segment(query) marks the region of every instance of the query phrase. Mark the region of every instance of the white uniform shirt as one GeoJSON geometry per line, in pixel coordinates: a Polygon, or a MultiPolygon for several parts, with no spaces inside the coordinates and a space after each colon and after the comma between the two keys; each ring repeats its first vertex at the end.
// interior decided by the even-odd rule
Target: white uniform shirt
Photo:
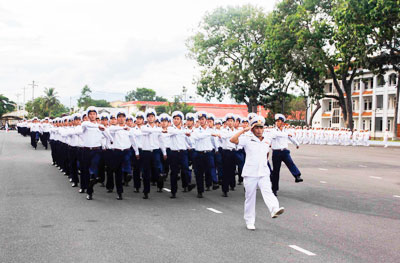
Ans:
{"type": "Polygon", "coordinates": [[[116,126],[110,126],[108,129],[113,138],[113,143],[111,146],[112,150],[113,149],[125,150],[128,149],[132,146],[137,154],[138,152],[138,148],[134,135],[130,132],[130,128],[127,126],[120,126],[114,125],[116,126]],[[125,129],[125,128],[129,128],[129,131],[125,129]]]}
{"type": "Polygon", "coordinates": [[[214,140],[212,140],[212,135],[214,131],[212,129],[199,127],[200,128],[195,129],[191,135],[192,136],[194,141],[195,141],[195,150],[198,151],[211,151],[216,148],[215,143],[214,145],[214,140]]]}
{"type": "Polygon", "coordinates": [[[156,126],[152,127],[148,124],[141,126],[142,138],[142,149],[146,151],[151,151],[162,148],[161,149],[163,155],[166,155],[166,149],[163,143],[161,135],[162,129],[156,126]]]}
{"type": "Polygon", "coordinates": [[[185,134],[190,132],[186,129],[181,127],[182,128],[178,128],[175,126],[171,126],[173,127],[168,127],[168,131],[167,135],[169,135],[170,141],[170,148],[172,151],[187,150],[189,147],[189,143],[188,136],[185,134]]]}
{"type": "Polygon", "coordinates": [[[262,141],[254,135],[249,135],[247,136],[240,136],[238,146],[242,146],[246,153],[246,158],[242,174],[243,177],[262,177],[270,175],[270,171],[268,165],[268,157],[267,157],[269,150],[270,144],[270,140],[265,136],[262,141]]]}
{"type": "Polygon", "coordinates": [[[101,143],[103,135],[107,137],[110,141],[112,141],[112,137],[111,136],[106,130],[104,131],[99,130],[99,126],[104,127],[103,125],[100,125],[96,123],[92,123],[88,121],[84,121],[81,126],[82,126],[82,135],[83,147],[101,147],[101,143]]]}
{"type": "Polygon", "coordinates": [[[235,129],[225,128],[227,129],[221,129],[220,133],[221,139],[221,147],[225,150],[235,150],[237,149],[237,145],[230,142],[231,137],[237,133],[238,131],[235,129]]]}
{"type": "Polygon", "coordinates": [[[270,134],[271,146],[273,150],[277,150],[286,149],[288,148],[288,144],[289,140],[294,144],[299,147],[299,143],[287,132],[285,128],[284,128],[281,130],[277,128],[274,128],[271,132],[270,134]]]}

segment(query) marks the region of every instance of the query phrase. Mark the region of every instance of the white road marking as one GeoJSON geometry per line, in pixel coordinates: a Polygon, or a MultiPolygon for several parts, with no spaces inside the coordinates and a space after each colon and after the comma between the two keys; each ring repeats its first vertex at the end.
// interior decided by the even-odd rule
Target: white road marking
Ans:
{"type": "Polygon", "coordinates": [[[323,171],[327,171],[328,169],[323,168],[319,168],[319,170],[323,171]]]}
{"type": "Polygon", "coordinates": [[[171,190],[166,188],[164,188],[162,189],[168,192],[171,192],[171,190]]]}
{"type": "Polygon", "coordinates": [[[398,198],[400,198],[400,196],[398,195],[393,195],[393,197],[398,198]]]}
{"type": "Polygon", "coordinates": [[[359,165],[359,167],[366,168],[368,167],[364,165],[359,165]]]}
{"type": "Polygon", "coordinates": [[[324,184],[328,183],[325,181],[320,181],[320,183],[324,184]]]}
{"type": "Polygon", "coordinates": [[[317,255],[309,251],[295,245],[289,245],[289,247],[290,247],[309,256],[314,256],[317,255]]]}
{"type": "Polygon", "coordinates": [[[382,179],[382,177],[373,176],[369,176],[370,178],[375,179],[382,179]]]}
{"type": "Polygon", "coordinates": [[[207,210],[211,211],[218,214],[222,214],[222,212],[213,208],[207,208],[207,210]]]}

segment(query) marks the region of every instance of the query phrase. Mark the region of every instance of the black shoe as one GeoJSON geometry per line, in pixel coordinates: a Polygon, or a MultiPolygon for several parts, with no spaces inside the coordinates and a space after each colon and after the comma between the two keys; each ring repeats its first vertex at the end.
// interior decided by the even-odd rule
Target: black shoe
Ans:
{"type": "Polygon", "coordinates": [[[186,187],[184,187],[182,192],[188,192],[188,188],[186,187]]]}
{"type": "Polygon", "coordinates": [[[303,180],[300,175],[299,176],[295,176],[295,181],[296,183],[303,182],[303,180]]]}
{"type": "Polygon", "coordinates": [[[77,187],[79,185],[77,183],[73,182],[71,186],[73,187],[77,187]]]}
{"type": "Polygon", "coordinates": [[[188,186],[188,190],[189,192],[193,190],[196,186],[196,184],[191,184],[188,186]]]}
{"type": "Polygon", "coordinates": [[[79,193],[85,193],[87,191],[84,189],[79,189],[79,193]]]}
{"type": "Polygon", "coordinates": [[[71,179],[70,177],[69,182],[72,182],[72,178],[71,179]]]}
{"type": "Polygon", "coordinates": [[[92,195],[87,195],[86,199],[88,200],[92,200],[92,195]]]}
{"type": "Polygon", "coordinates": [[[98,180],[97,182],[97,179],[91,179],[89,183],[89,185],[92,189],[93,187],[93,186],[97,184],[98,180]]]}
{"type": "Polygon", "coordinates": [[[148,199],[149,198],[147,193],[144,193],[143,199],[148,199]]]}
{"type": "Polygon", "coordinates": [[[112,193],[113,191],[113,189],[107,189],[107,193],[112,193]]]}
{"type": "Polygon", "coordinates": [[[212,188],[214,190],[215,190],[219,189],[219,185],[218,184],[214,184],[212,188]]]}
{"type": "Polygon", "coordinates": [[[174,193],[172,193],[170,197],[171,199],[175,199],[176,198],[176,194],[174,193]]]}
{"type": "Polygon", "coordinates": [[[235,191],[235,188],[234,187],[230,187],[231,192],[232,191],[235,191]]]}
{"type": "Polygon", "coordinates": [[[228,197],[228,196],[227,192],[223,192],[222,197],[228,197]]]}
{"type": "Polygon", "coordinates": [[[278,194],[277,196],[277,191],[273,191],[273,193],[277,198],[278,194]]]}
{"type": "Polygon", "coordinates": [[[117,198],[115,199],[119,200],[123,200],[122,194],[118,194],[117,198]]]}
{"type": "Polygon", "coordinates": [[[134,191],[134,193],[139,193],[139,188],[135,188],[134,191]]]}
{"type": "Polygon", "coordinates": [[[203,197],[202,193],[198,193],[197,196],[197,198],[203,198],[203,197]]]}
{"type": "Polygon", "coordinates": [[[204,191],[210,191],[210,187],[209,186],[205,188],[207,189],[204,191]]]}
{"type": "Polygon", "coordinates": [[[127,175],[125,179],[126,184],[127,184],[132,180],[132,176],[131,175],[127,175]]]}

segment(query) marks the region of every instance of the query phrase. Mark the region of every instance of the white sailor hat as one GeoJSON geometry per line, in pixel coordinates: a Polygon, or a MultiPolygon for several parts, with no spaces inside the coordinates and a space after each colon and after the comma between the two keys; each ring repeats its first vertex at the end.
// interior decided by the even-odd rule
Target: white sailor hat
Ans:
{"type": "Polygon", "coordinates": [[[126,118],[127,114],[124,110],[119,110],[116,114],[117,119],[119,115],[124,115],[126,118]]]}
{"type": "Polygon", "coordinates": [[[203,117],[207,119],[207,113],[203,111],[200,111],[196,113],[197,117],[197,119],[199,119],[203,117]]]}
{"type": "Polygon", "coordinates": [[[127,116],[126,114],[126,120],[130,120],[134,121],[134,117],[132,115],[128,114],[127,116]]]}
{"type": "Polygon", "coordinates": [[[186,114],[186,120],[190,120],[194,121],[195,119],[195,114],[189,112],[189,113],[186,114]]]}
{"type": "Polygon", "coordinates": [[[83,112],[81,116],[81,120],[83,121],[83,118],[88,115],[87,114],[86,112],[83,112]]]}
{"type": "Polygon", "coordinates": [[[40,120],[36,117],[35,117],[32,119],[32,121],[36,120],[40,120]]]}
{"type": "Polygon", "coordinates": [[[264,127],[265,122],[265,118],[261,116],[256,115],[258,116],[253,117],[250,124],[251,124],[251,126],[255,125],[256,126],[260,126],[264,127]]]}
{"type": "Polygon", "coordinates": [[[75,114],[71,114],[73,115],[67,116],[69,117],[69,121],[74,121],[75,117],[75,114]]]}
{"type": "Polygon", "coordinates": [[[237,115],[233,115],[235,116],[235,120],[241,122],[242,118],[241,116],[236,114],[237,115]]]}
{"type": "Polygon", "coordinates": [[[69,116],[64,116],[62,119],[63,122],[67,122],[69,120],[69,116]]]}
{"type": "Polygon", "coordinates": [[[176,117],[180,117],[182,121],[184,118],[184,114],[180,111],[174,111],[171,116],[172,118],[176,117]]]}
{"type": "Polygon", "coordinates": [[[222,126],[222,120],[220,119],[216,119],[215,122],[216,126],[217,124],[221,124],[222,126]]]}
{"type": "Polygon", "coordinates": [[[211,113],[207,113],[207,119],[211,119],[215,121],[215,115],[211,113]]]}
{"type": "Polygon", "coordinates": [[[162,113],[158,118],[160,122],[165,121],[169,121],[170,119],[168,114],[164,113],[162,113]]]}
{"type": "Polygon", "coordinates": [[[114,119],[112,118],[116,119],[116,114],[115,113],[111,113],[109,116],[110,119],[114,119]]]}
{"type": "Polygon", "coordinates": [[[45,117],[44,120],[49,120],[49,117],[45,117]]]}
{"type": "Polygon", "coordinates": [[[87,114],[89,114],[89,112],[96,112],[97,115],[98,113],[98,111],[96,107],[94,106],[89,106],[86,111],[87,114]]]}
{"type": "Polygon", "coordinates": [[[227,121],[229,119],[233,119],[231,120],[235,121],[235,115],[231,113],[229,113],[225,115],[224,120],[227,121]]]}
{"type": "Polygon", "coordinates": [[[259,115],[255,114],[257,113],[252,112],[248,114],[247,118],[251,121],[251,119],[259,115]]]}
{"type": "Polygon", "coordinates": [[[157,114],[155,110],[150,108],[151,109],[147,109],[145,112],[145,116],[148,117],[148,115],[152,115],[151,114],[155,116],[156,118],[157,116],[157,114]]]}
{"type": "Polygon", "coordinates": [[[241,123],[248,122],[249,124],[249,120],[246,118],[242,118],[241,121],[241,123]]]}
{"type": "Polygon", "coordinates": [[[81,119],[81,114],[79,113],[75,113],[74,116],[74,120],[79,119],[81,119]]]}
{"type": "Polygon", "coordinates": [[[287,121],[286,120],[285,116],[282,114],[278,114],[280,113],[276,114],[275,115],[275,122],[277,120],[281,120],[283,122],[287,121]]]}
{"type": "Polygon", "coordinates": [[[143,118],[144,120],[145,116],[145,115],[143,111],[138,111],[136,114],[136,118],[143,118]]]}
{"type": "Polygon", "coordinates": [[[107,113],[103,113],[100,115],[100,119],[102,120],[105,119],[109,120],[109,115],[107,113]]]}

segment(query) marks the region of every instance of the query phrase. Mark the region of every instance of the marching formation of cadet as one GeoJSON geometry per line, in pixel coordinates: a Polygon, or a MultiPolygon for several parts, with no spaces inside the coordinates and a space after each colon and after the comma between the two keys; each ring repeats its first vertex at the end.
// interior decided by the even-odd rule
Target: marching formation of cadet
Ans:
{"type": "Polygon", "coordinates": [[[115,114],[99,114],[96,108],[91,106],[84,112],[58,118],[40,120],[36,117],[29,121],[22,122],[17,125],[18,131],[22,136],[30,136],[32,147],[36,149],[39,139],[46,149],[49,141],[51,149],[52,164],[68,177],[72,187],[79,187],[79,193],[86,193],[86,200],[93,200],[94,186],[98,184],[109,193],[116,191],[118,200],[122,200],[124,189],[133,178],[134,193],[143,192],[143,198],[148,200],[151,186],[156,186],[158,192],[163,192],[168,175],[171,187],[171,198],[176,198],[180,180],[183,192],[190,192],[196,188],[198,198],[203,198],[204,192],[222,188],[222,197],[228,197],[228,193],[235,190],[236,185],[244,184],[246,195],[244,218],[248,229],[254,230],[256,188],[260,188],[265,202],[274,218],[283,213],[284,208],[279,207],[277,195],[281,162],[285,163],[295,178],[295,182],[303,181],[300,172],[294,164],[287,149],[289,140],[298,147],[298,143],[290,130],[285,127],[285,117],[280,114],[275,115],[276,125],[275,129],[264,129],[265,118],[252,113],[245,118],[232,114],[227,114],[223,120],[216,119],[214,115],[202,112],[184,114],[178,111],[158,116],[154,110],[150,109],[145,112],[137,112],[135,118],[121,110],[115,114]],[[267,156],[271,147],[273,151],[272,158],[275,170],[272,170],[267,156]]]}

